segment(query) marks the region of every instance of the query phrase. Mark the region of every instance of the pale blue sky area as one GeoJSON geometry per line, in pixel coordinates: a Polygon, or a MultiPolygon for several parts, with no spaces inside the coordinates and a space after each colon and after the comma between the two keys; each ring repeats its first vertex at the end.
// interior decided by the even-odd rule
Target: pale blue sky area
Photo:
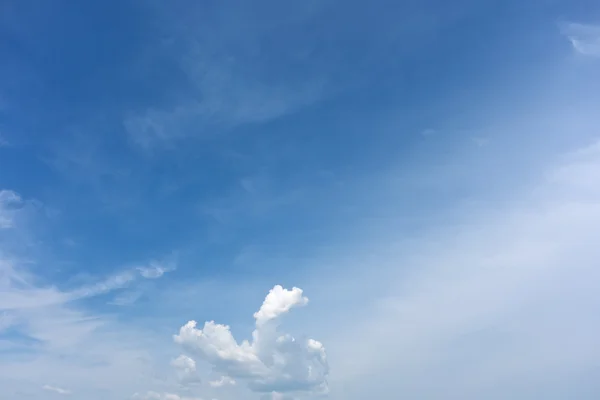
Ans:
{"type": "Polygon", "coordinates": [[[24,0],[0,0],[0,399],[32,398],[193,400],[363,398],[460,399],[596,399],[600,397],[600,301],[595,238],[600,237],[600,114],[600,4],[586,0],[274,1],[111,0],[99,2],[24,0]]]}

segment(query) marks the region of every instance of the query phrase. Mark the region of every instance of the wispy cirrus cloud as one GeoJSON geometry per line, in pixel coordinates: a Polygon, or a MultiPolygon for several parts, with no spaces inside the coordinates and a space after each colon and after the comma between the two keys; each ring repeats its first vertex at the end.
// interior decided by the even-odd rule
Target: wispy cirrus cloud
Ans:
{"type": "Polygon", "coordinates": [[[0,191],[0,229],[5,229],[13,227],[13,221],[15,214],[15,209],[20,207],[22,204],[22,199],[15,191],[9,190],[4,189],[0,191]]]}
{"type": "Polygon", "coordinates": [[[575,51],[580,54],[585,56],[600,57],[600,25],[594,24],[587,24],[571,22],[561,24],[561,32],[567,37],[575,51]]]}
{"type": "MultiPolygon", "coordinates": [[[[600,193],[593,177],[600,164],[600,147],[597,142],[578,150],[570,152],[548,166],[538,180],[509,203],[495,209],[478,210],[464,216],[460,225],[421,235],[416,243],[406,239],[395,240],[385,235],[377,239],[389,252],[381,256],[374,255],[365,261],[369,265],[378,265],[379,274],[371,279],[353,277],[350,293],[375,287],[380,293],[377,300],[364,307],[360,317],[354,313],[333,320],[325,330],[337,333],[323,339],[328,345],[328,356],[335,369],[330,381],[331,391],[338,398],[361,398],[367,394],[376,395],[400,391],[409,396],[479,398],[482,394],[500,390],[492,398],[507,398],[512,393],[527,398],[526,394],[549,395],[558,391],[567,398],[568,389],[583,383],[582,393],[594,393],[596,387],[590,378],[596,369],[598,337],[593,334],[600,325],[600,319],[594,316],[598,306],[588,303],[598,288],[599,274],[594,262],[600,254],[593,244],[600,231],[600,193]],[[344,363],[350,351],[358,363],[344,363]],[[368,384],[360,379],[368,372],[372,378],[368,384]],[[357,319],[365,329],[355,329],[357,319]],[[567,348],[561,347],[560,343],[573,343],[567,348]],[[398,382],[393,376],[404,376],[398,382]]],[[[353,302],[352,295],[338,296],[343,291],[324,286],[321,301],[353,302]]]]}
{"type": "Polygon", "coordinates": [[[216,133],[269,122],[288,116],[345,92],[368,84],[373,77],[360,72],[385,61],[389,53],[404,54],[415,49],[442,25],[457,18],[460,13],[449,13],[423,6],[399,3],[392,22],[389,16],[361,15],[367,19],[361,23],[371,28],[359,32],[354,29],[357,23],[354,12],[360,11],[355,4],[348,5],[348,13],[341,17],[332,2],[306,2],[293,4],[284,10],[270,1],[260,1],[249,7],[241,1],[230,4],[222,3],[209,10],[195,6],[188,7],[185,17],[174,18],[161,7],[152,10],[160,15],[161,25],[168,33],[169,39],[155,46],[155,53],[173,60],[177,66],[179,92],[169,102],[131,111],[124,119],[123,124],[129,138],[135,146],[151,152],[161,147],[173,149],[173,144],[184,138],[214,137],[216,133]],[[413,23],[408,12],[416,13],[419,23],[413,23]],[[347,48],[349,36],[353,39],[352,49],[347,48]],[[403,40],[410,34],[411,41],[403,40]],[[335,17],[337,24],[330,23],[335,17]]]}
{"type": "Polygon", "coordinates": [[[6,311],[0,313],[0,332],[1,332],[6,329],[15,324],[15,320],[14,316],[6,311]]]}
{"type": "MultiPolygon", "coordinates": [[[[287,27],[295,31],[324,6],[315,3],[295,5],[275,21],[265,16],[271,11],[267,7],[264,14],[239,3],[234,6],[222,4],[210,11],[193,6],[189,7],[187,14],[196,16],[191,20],[184,18],[170,19],[161,7],[154,10],[160,17],[162,24],[169,33],[170,40],[157,45],[158,53],[167,55],[177,63],[178,71],[183,72],[186,85],[185,96],[181,96],[170,103],[131,112],[123,121],[125,129],[132,143],[142,149],[151,151],[157,147],[170,148],[177,140],[194,137],[205,137],[246,124],[266,122],[296,111],[319,100],[327,94],[331,73],[311,68],[296,68],[282,77],[271,74],[273,66],[255,54],[261,46],[270,43],[282,63],[309,66],[315,61],[306,56],[313,51],[313,46],[291,41],[271,41],[273,33],[280,32],[284,20],[288,21],[287,27]],[[240,19],[248,21],[251,26],[241,32],[237,23],[240,19]],[[300,51],[296,46],[308,47],[300,51]]],[[[262,3],[256,7],[265,8],[267,3],[262,3]]],[[[295,39],[294,33],[289,39],[295,39]]]]}
{"type": "MultiPolygon", "coordinates": [[[[36,277],[15,261],[8,259],[0,260],[0,289],[0,309],[11,310],[41,307],[62,304],[106,294],[119,289],[127,288],[140,277],[147,279],[157,279],[164,275],[168,270],[159,268],[155,265],[151,267],[140,267],[143,271],[131,270],[125,270],[92,284],[69,290],[63,291],[54,286],[36,284],[36,277]]],[[[131,302],[138,299],[130,296],[127,300],[131,302]]],[[[127,301],[122,298],[116,302],[123,304],[127,301]]]]}
{"type": "Polygon", "coordinates": [[[132,305],[138,301],[143,295],[142,291],[138,290],[131,291],[127,291],[123,293],[116,295],[112,300],[108,302],[109,305],[118,306],[128,306],[132,305]]]}
{"type": "MultiPolygon", "coordinates": [[[[114,374],[115,370],[126,371],[134,366],[137,371],[144,371],[147,367],[147,352],[135,342],[153,337],[130,328],[123,329],[115,319],[101,310],[94,310],[82,306],[82,301],[92,301],[97,297],[126,289],[136,292],[135,284],[147,279],[157,279],[175,268],[174,262],[162,263],[152,261],[143,266],[125,268],[107,277],[97,277],[95,281],[76,287],[64,288],[36,273],[38,260],[32,258],[25,261],[11,254],[11,236],[25,236],[36,238],[35,228],[40,224],[31,223],[38,215],[27,208],[31,201],[10,190],[2,190],[1,207],[6,222],[3,229],[8,235],[0,237],[0,350],[3,355],[3,361],[0,365],[0,385],[4,387],[7,380],[11,382],[10,395],[31,391],[36,384],[45,391],[61,395],[67,395],[90,390],[102,393],[104,382],[118,382],[120,374],[114,374]],[[74,391],[53,385],[43,385],[34,376],[43,376],[50,381],[71,383],[74,391]],[[91,377],[82,371],[92,367],[104,379],[83,381],[91,377]],[[21,213],[29,213],[26,222],[21,213]]],[[[116,302],[122,304],[126,301],[117,296],[116,302]]],[[[42,260],[50,266],[51,260],[42,260]]]]}
{"type": "Polygon", "coordinates": [[[49,385],[45,385],[41,388],[47,391],[56,393],[62,395],[70,395],[71,393],[71,391],[66,389],[49,385]]]}
{"type": "MultiPolygon", "coordinates": [[[[256,83],[252,86],[241,77],[219,82],[207,72],[205,77],[196,83],[196,89],[201,93],[204,99],[178,105],[174,110],[152,109],[130,115],[125,119],[124,126],[134,144],[147,151],[152,151],[156,146],[169,148],[178,140],[193,137],[209,136],[216,130],[231,129],[243,124],[265,122],[287,114],[301,107],[312,103],[319,99],[323,90],[320,84],[313,83],[307,88],[282,87],[281,89],[273,88],[265,84],[256,83]]],[[[219,71],[220,67],[216,65],[212,67],[219,71]]],[[[227,73],[221,69],[220,74],[227,73]]],[[[198,59],[199,65],[204,63],[198,59]]]]}
{"type": "Polygon", "coordinates": [[[138,267],[136,268],[139,273],[143,278],[150,279],[156,279],[162,277],[164,274],[175,270],[175,266],[171,263],[160,263],[155,261],[151,261],[148,266],[138,267]]]}

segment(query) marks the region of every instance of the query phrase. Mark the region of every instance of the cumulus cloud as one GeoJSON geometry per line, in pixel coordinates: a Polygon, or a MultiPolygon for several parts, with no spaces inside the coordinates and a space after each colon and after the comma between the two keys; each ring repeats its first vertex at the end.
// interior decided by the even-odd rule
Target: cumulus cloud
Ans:
{"type": "Polygon", "coordinates": [[[200,378],[197,372],[195,360],[185,355],[181,355],[175,359],[170,364],[176,369],[180,382],[184,383],[188,383],[200,382],[200,378]]]}
{"type": "Polygon", "coordinates": [[[53,392],[62,395],[70,395],[72,391],[58,387],[48,385],[44,385],[42,388],[47,391],[53,392]]]}
{"type": "Polygon", "coordinates": [[[181,355],[172,361],[171,365],[176,368],[180,369],[187,372],[195,372],[196,370],[196,364],[194,360],[189,357],[185,355],[181,355]]]}
{"type": "Polygon", "coordinates": [[[244,380],[252,391],[264,393],[274,392],[287,393],[299,392],[318,393],[327,393],[328,363],[324,346],[318,341],[311,339],[299,340],[288,334],[278,333],[279,318],[293,308],[306,305],[308,301],[299,287],[288,290],[278,285],[269,292],[260,308],[254,315],[256,327],[252,335],[252,341],[245,340],[240,343],[236,341],[227,325],[218,324],[213,321],[207,321],[201,329],[197,329],[197,321],[190,321],[181,328],[178,334],[173,339],[184,348],[211,364],[214,370],[231,379],[244,380]]]}
{"type": "Polygon", "coordinates": [[[588,56],[600,57],[600,25],[585,24],[577,23],[566,23],[561,26],[561,30],[571,43],[576,52],[588,56]]]}
{"type": "Polygon", "coordinates": [[[277,284],[269,293],[266,297],[260,309],[254,315],[257,325],[262,325],[271,320],[275,319],[281,315],[287,313],[292,308],[298,306],[305,306],[308,302],[308,298],[304,297],[301,289],[295,287],[291,290],[287,290],[277,284]]]}

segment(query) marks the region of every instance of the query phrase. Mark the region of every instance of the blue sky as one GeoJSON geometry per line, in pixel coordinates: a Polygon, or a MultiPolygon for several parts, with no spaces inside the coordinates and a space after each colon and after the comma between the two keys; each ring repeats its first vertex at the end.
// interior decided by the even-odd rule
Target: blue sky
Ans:
{"type": "Polygon", "coordinates": [[[377,398],[597,399],[600,394],[600,306],[597,238],[600,234],[600,131],[600,5],[588,0],[481,1],[271,1],[89,1],[0,1],[0,387],[4,399],[135,399],[139,400],[377,398]]]}

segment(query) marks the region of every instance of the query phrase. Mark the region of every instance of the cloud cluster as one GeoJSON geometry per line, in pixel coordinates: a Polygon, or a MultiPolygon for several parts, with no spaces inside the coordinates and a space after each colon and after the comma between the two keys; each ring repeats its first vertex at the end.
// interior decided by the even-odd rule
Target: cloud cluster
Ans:
{"type": "Polygon", "coordinates": [[[269,292],[260,308],[254,315],[256,327],[252,334],[252,342],[245,340],[240,343],[236,341],[227,325],[218,324],[213,321],[207,321],[201,329],[197,329],[197,321],[190,321],[181,328],[178,334],[173,339],[186,350],[211,364],[214,370],[223,375],[218,385],[231,384],[234,379],[243,380],[252,391],[262,393],[277,392],[282,394],[299,392],[310,393],[327,393],[328,364],[324,345],[313,339],[299,340],[288,334],[278,333],[279,319],[293,308],[306,305],[308,301],[299,287],[288,290],[278,285],[269,292]]]}

